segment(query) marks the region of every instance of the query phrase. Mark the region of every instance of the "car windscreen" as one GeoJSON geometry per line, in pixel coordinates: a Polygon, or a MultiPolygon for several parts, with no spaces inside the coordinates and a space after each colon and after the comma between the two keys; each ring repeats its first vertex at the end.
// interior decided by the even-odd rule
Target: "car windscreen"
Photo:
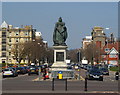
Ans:
{"type": "Polygon", "coordinates": [[[16,69],[11,67],[8,69],[12,69],[14,70],[16,69]]]}
{"type": "Polygon", "coordinates": [[[30,67],[30,69],[37,69],[37,67],[30,67]]]}
{"type": "Polygon", "coordinates": [[[104,71],[108,71],[108,69],[106,68],[101,68],[100,70],[104,71]]]}
{"type": "Polygon", "coordinates": [[[15,69],[19,70],[22,70],[24,68],[21,67],[19,67],[15,69]]]}
{"type": "Polygon", "coordinates": [[[102,73],[98,70],[91,70],[90,73],[102,73]]]}
{"type": "Polygon", "coordinates": [[[4,71],[13,71],[10,69],[4,69],[4,71]]]}

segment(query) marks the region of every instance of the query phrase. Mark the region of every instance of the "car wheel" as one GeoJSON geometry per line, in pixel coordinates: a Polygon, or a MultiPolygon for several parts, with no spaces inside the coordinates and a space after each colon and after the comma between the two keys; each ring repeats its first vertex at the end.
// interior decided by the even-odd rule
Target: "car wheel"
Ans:
{"type": "Polygon", "coordinates": [[[17,75],[13,74],[13,78],[14,77],[17,75]]]}
{"type": "Polygon", "coordinates": [[[103,81],[103,78],[100,78],[99,81],[103,81]]]}
{"type": "Polygon", "coordinates": [[[30,76],[30,73],[27,74],[30,76]]]}
{"type": "Polygon", "coordinates": [[[35,74],[40,75],[38,73],[35,74]]]}
{"type": "Polygon", "coordinates": [[[16,74],[16,78],[18,75],[19,74],[16,74]]]}
{"type": "Polygon", "coordinates": [[[5,78],[5,76],[2,77],[5,78]]]}

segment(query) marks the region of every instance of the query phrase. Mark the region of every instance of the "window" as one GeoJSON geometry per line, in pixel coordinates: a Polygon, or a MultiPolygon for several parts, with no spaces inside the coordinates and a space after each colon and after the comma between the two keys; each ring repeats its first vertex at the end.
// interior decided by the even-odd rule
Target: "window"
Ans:
{"type": "Polygon", "coordinates": [[[113,54],[108,56],[111,58],[115,58],[119,57],[115,54],[113,54]]]}
{"type": "Polygon", "coordinates": [[[106,55],[102,55],[103,58],[106,58],[106,55]]]}
{"type": "Polygon", "coordinates": [[[16,31],[16,36],[20,34],[18,33],[20,32],[16,31]]]}
{"type": "Polygon", "coordinates": [[[100,34],[97,35],[100,36],[100,34]]]}
{"type": "Polygon", "coordinates": [[[2,57],[6,57],[6,52],[2,52],[2,57]]]}
{"type": "Polygon", "coordinates": [[[9,56],[11,56],[11,52],[9,52],[9,56]]]}
{"type": "Polygon", "coordinates": [[[2,37],[6,37],[6,32],[2,32],[2,37]]]}
{"type": "Polygon", "coordinates": [[[11,42],[11,38],[9,38],[9,42],[11,42]]]}
{"type": "Polygon", "coordinates": [[[6,39],[4,39],[6,38],[2,39],[2,44],[6,44],[6,39]]]}
{"type": "Polygon", "coordinates": [[[16,42],[19,42],[19,40],[20,39],[16,38],[16,42]]]}
{"type": "Polygon", "coordinates": [[[105,52],[108,52],[110,49],[109,48],[105,48],[105,52]]]}
{"type": "Polygon", "coordinates": [[[9,45],[9,49],[11,49],[12,45],[9,45]]]}
{"type": "Polygon", "coordinates": [[[2,45],[2,51],[6,51],[6,45],[2,45]]]}
{"type": "Polygon", "coordinates": [[[2,32],[2,35],[6,35],[6,32],[2,32]]]}
{"type": "Polygon", "coordinates": [[[28,36],[28,32],[25,32],[25,36],[28,36]]]}
{"type": "Polygon", "coordinates": [[[98,30],[95,32],[97,32],[101,33],[102,31],[103,30],[98,30]]]}
{"type": "Polygon", "coordinates": [[[112,61],[109,61],[109,64],[116,65],[119,63],[115,60],[112,61]]]}
{"type": "Polygon", "coordinates": [[[29,41],[28,40],[28,38],[25,38],[25,42],[29,41]]]}
{"type": "Polygon", "coordinates": [[[9,36],[11,36],[11,30],[9,33],[9,36]]]}

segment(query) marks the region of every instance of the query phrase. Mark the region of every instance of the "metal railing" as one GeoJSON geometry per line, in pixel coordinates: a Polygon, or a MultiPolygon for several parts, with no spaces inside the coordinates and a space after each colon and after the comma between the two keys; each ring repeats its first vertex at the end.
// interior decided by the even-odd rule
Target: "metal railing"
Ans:
{"type": "MultiPolygon", "coordinates": [[[[75,71],[73,70],[64,70],[66,71],[62,71],[62,73],[63,79],[68,78],[74,78],[75,76],[75,71]]],[[[58,72],[60,71],[51,71],[51,77],[53,78],[57,78],[58,76],[58,72]]]]}

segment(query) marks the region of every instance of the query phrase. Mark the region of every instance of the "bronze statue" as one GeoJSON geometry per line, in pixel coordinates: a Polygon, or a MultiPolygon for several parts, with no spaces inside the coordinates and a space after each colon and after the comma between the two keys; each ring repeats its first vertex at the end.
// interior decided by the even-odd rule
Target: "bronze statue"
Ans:
{"type": "Polygon", "coordinates": [[[65,42],[67,38],[67,29],[64,22],[62,22],[62,18],[60,17],[58,21],[55,25],[54,33],[53,34],[53,38],[54,46],[60,46],[58,45],[66,46],[65,42]]]}

